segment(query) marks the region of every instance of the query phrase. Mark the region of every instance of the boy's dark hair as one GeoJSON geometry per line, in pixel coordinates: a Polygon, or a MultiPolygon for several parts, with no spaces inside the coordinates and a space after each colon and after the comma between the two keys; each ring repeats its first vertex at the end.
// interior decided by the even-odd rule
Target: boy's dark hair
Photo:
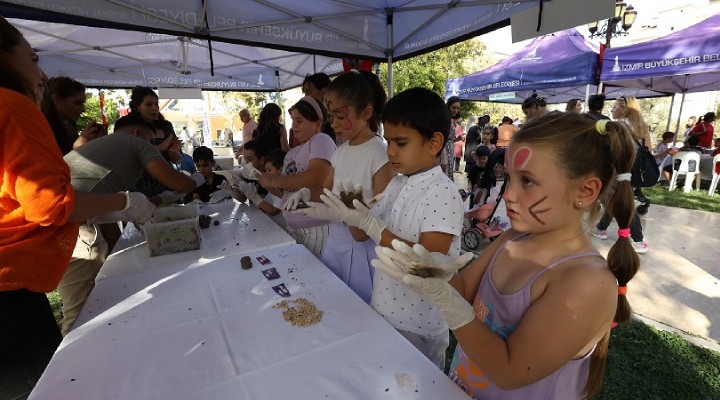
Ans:
{"type": "Polygon", "coordinates": [[[598,94],[589,96],[587,103],[589,111],[601,112],[604,107],[604,103],[607,97],[603,94],[598,94]]]}
{"type": "Polygon", "coordinates": [[[475,151],[475,155],[478,157],[487,157],[491,154],[490,148],[484,145],[478,145],[475,151]]]}
{"type": "Polygon", "coordinates": [[[367,71],[351,71],[338,76],[331,82],[327,89],[330,92],[335,93],[337,97],[347,101],[359,114],[368,105],[372,105],[373,109],[373,113],[368,122],[371,132],[377,132],[379,128],[382,109],[387,99],[385,91],[378,77],[374,73],[367,71]]]}
{"type": "Polygon", "coordinates": [[[123,117],[122,117],[115,122],[114,127],[114,132],[130,131],[134,128],[142,128],[147,129],[152,132],[155,132],[155,128],[152,124],[147,122],[137,114],[129,114],[123,117]]]}
{"type": "Polygon", "coordinates": [[[382,113],[382,122],[408,127],[417,131],[426,140],[430,140],[435,132],[440,132],[443,136],[443,148],[448,138],[448,134],[450,125],[450,117],[448,108],[440,96],[431,90],[419,87],[415,87],[404,91],[391,98],[386,104],[382,113]]]}
{"type": "Polygon", "coordinates": [[[663,133],[662,137],[663,139],[667,138],[671,138],[675,136],[675,133],[671,131],[667,131],[663,133]]]}
{"type": "Polygon", "coordinates": [[[258,140],[251,140],[244,143],[242,148],[253,151],[256,157],[260,158],[264,157],[269,153],[269,149],[265,143],[258,140]]]}
{"type": "Polygon", "coordinates": [[[214,156],[213,151],[209,148],[205,146],[198,146],[193,152],[193,162],[206,161],[214,164],[214,156]]]}
{"type": "Polygon", "coordinates": [[[699,145],[700,141],[700,137],[699,135],[697,136],[692,136],[688,137],[687,141],[687,145],[690,147],[696,147],[699,145]]]}
{"type": "Polygon", "coordinates": [[[311,83],[316,89],[321,90],[326,87],[331,83],[330,78],[327,74],[321,72],[310,75],[306,76],[303,81],[301,86],[303,86],[307,83],[311,83]]]}
{"type": "Polygon", "coordinates": [[[286,152],[280,149],[275,149],[266,154],[263,158],[263,162],[266,163],[270,162],[274,167],[282,169],[286,152]]]}

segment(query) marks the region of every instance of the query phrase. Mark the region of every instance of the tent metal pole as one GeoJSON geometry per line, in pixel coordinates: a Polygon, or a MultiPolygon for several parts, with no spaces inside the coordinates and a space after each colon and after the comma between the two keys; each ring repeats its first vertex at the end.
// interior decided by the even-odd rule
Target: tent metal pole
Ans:
{"type": "Polygon", "coordinates": [[[591,86],[590,84],[587,84],[586,87],[584,105],[586,113],[588,111],[589,111],[587,107],[588,107],[587,104],[589,99],[591,86]]]}
{"type": "Polygon", "coordinates": [[[675,96],[675,94],[673,94],[671,98],[670,110],[669,112],[668,119],[666,127],[666,131],[669,131],[672,117],[672,112],[674,104],[675,96]]]}
{"type": "Polygon", "coordinates": [[[387,48],[386,52],[388,65],[388,74],[387,79],[388,93],[387,95],[388,99],[393,97],[394,93],[393,70],[393,26],[393,10],[387,7],[386,12],[387,36],[387,48]]]}
{"type": "Polygon", "coordinates": [[[685,95],[685,91],[683,91],[681,98],[680,104],[680,108],[676,126],[675,130],[676,134],[673,144],[677,143],[677,134],[679,134],[679,129],[684,103],[685,95]]]}

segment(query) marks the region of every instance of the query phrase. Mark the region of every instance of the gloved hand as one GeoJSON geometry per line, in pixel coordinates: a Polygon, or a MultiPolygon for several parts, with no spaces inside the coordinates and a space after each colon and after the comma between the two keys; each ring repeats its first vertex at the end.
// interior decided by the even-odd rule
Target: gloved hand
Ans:
{"type": "Polygon", "coordinates": [[[190,175],[190,176],[196,184],[196,188],[200,186],[204,183],[205,183],[205,179],[203,175],[201,173],[197,172],[194,173],[190,175]]]}
{"type": "Polygon", "coordinates": [[[381,239],[382,232],[387,226],[385,222],[375,217],[365,205],[357,199],[353,200],[353,204],[356,209],[351,209],[345,205],[341,199],[330,190],[324,189],[324,194],[319,197],[340,220],[350,226],[356,227],[364,231],[374,242],[379,243],[381,239]]]}
{"type": "Polygon", "coordinates": [[[221,184],[217,186],[218,190],[212,193],[209,200],[209,204],[214,204],[219,202],[229,197],[232,195],[231,191],[233,190],[227,180],[223,180],[221,184]]]}
{"type": "Polygon", "coordinates": [[[452,330],[463,326],[472,321],[475,317],[472,305],[465,300],[448,282],[453,273],[472,259],[472,253],[467,253],[459,257],[454,258],[438,253],[430,253],[422,246],[418,244],[412,247],[398,240],[393,240],[392,244],[394,249],[384,248],[375,248],[379,258],[370,262],[374,267],[401,281],[423,295],[429,300],[438,306],[439,311],[452,330]],[[412,274],[417,272],[418,266],[445,272],[441,275],[425,278],[412,274]]]}
{"type": "Polygon", "coordinates": [[[168,190],[163,192],[157,195],[161,197],[163,203],[173,203],[181,199],[185,196],[185,193],[174,191],[172,191],[168,190]]]}
{"type": "Polygon", "coordinates": [[[151,218],[153,213],[156,208],[143,193],[136,192],[124,192],[126,199],[126,204],[122,212],[127,218],[129,220],[141,224],[148,222],[151,218]]]}
{"type": "Polygon", "coordinates": [[[253,166],[252,163],[242,163],[241,166],[240,171],[240,175],[246,179],[253,180],[257,180],[259,175],[263,174],[253,166]]]}
{"type": "Polygon", "coordinates": [[[307,208],[296,208],[293,212],[305,215],[314,218],[328,221],[338,223],[344,222],[340,219],[340,216],[331,210],[327,205],[323,203],[313,202],[307,202],[307,208]]]}
{"type": "Polygon", "coordinates": [[[236,187],[238,191],[244,195],[251,203],[257,206],[264,201],[263,197],[258,194],[256,186],[252,184],[247,182],[242,181],[235,184],[235,188],[236,187]]]}
{"type": "Polygon", "coordinates": [[[408,274],[403,277],[402,282],[423,295],[437,306],[438,310],[450,329],[455,330],[469,323],[475,319],[475,315],[472,305],[463,298],[448,282],[441,278],[432,277],[428,278],[408,274]]]}
{"type": "Polygon", "coordinates": [[[388,257],[401,263],[407,268],[407,273],[427,277],[437,277],[449,281],[453,274],[466,265],[474,258],[473,253],[469,252],[463,254],[458,257],[454,258],[442,253],[436,252],[429,252],[425,247],[418,243],[411,247],[406,243],[400,240],[394,239],[391,243],[394,249],[386,248],[383,251],[388,257]]]}
{"type": "Polygon", "coordinates": [[[298,206],[301,202],[308,203],[310,199],[311,193],[308,188],[301,188],[296,192],[291,195],[285,203],[283,209],[292,211],[296,210],[298,206]]]}

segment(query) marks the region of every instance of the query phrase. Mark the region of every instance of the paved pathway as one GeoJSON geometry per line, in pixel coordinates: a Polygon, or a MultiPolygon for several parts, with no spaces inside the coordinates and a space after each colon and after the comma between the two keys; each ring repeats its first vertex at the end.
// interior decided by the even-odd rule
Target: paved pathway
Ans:
{"type": "MultiPolygon", "coordinates": [[[[638,273],[628,286],[628,298],[638,318],[658,328],[682,333],[689,341],[720,352],[720,213],[716,213],[652,205],[643,219],[645,239],[651,249],[648,253],[640,255],[641,267],[638,273]]],[[[617,237],[617,225],[613,222],[608,231],[610,238],[606,240],[592,239],[599,251],[605,256],[617,237]]],[[[455,173],[456,182],[461,189],[466,187],[464,175],[455,173]]],[[[505,215],[503,202],[496,215],[505,215]]]]}

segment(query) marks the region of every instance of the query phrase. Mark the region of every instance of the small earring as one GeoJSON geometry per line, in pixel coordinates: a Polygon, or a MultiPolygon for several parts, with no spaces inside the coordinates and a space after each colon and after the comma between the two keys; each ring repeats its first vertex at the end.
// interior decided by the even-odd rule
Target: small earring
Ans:
{"type": "Polygon", "coordinates": [[[578,206],[582,206],[582,202],[578,202],[578,206]]]}

